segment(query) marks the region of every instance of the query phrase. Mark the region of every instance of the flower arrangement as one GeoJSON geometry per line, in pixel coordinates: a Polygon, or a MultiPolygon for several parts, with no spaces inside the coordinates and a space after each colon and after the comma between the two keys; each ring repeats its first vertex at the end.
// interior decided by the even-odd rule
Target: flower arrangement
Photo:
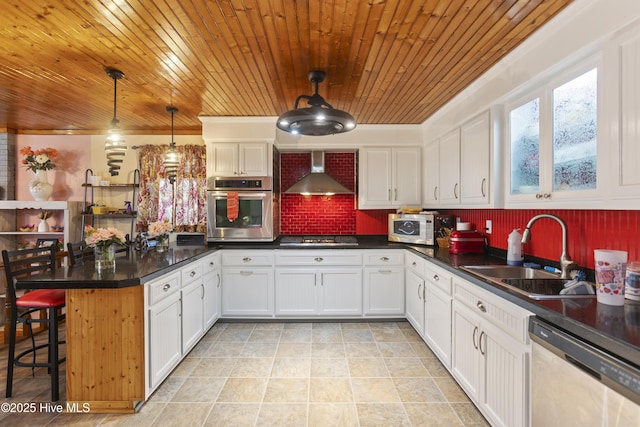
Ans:
{"type": "Polygon", "coordinates": [[[166,236],[173,231],[173,225],[166,219],[163,221],[159,221],[150,223],[148,229],[148,233],[150,237],[162,236],[166,236]]]}
{"type": "Polygon", "coordinates": [[[56,166],[53,162],[58,156],[58,152],[56,149],[48,147],[49,148],[39,149],[34,151],[30,146],[26,146],[20,150],[20,153],[23,157],[22,164],[26,166],[28,170],[35,172],[38,170],[47,170],[56,168],[56,166]]]}
{"type": "Polygon", "coordinates": [[[41,211],[38,215],[37,217],[42,220],[45,220],[51,217],[51,212],[47,211],[41,211]]]}
{"type": "Polygon", "coordinates": [[[93,247],[107,247],[113,244],[125,245],[126,241],[125,233],[113,227],[103,228],[94,228],[91,226],[85,226],[85,241],[88,246],[93,247]]]}

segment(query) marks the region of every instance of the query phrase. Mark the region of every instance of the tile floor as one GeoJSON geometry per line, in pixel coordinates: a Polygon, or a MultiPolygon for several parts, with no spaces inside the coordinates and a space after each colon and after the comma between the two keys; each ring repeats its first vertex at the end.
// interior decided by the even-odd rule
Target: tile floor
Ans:
{"type": "MultiPolygon", "coordinates": [[[[292,426],[485,426],[489,425],[431,351],[407,322],[300,323],[220,323],[216,324],[156,391],[138,413],[127,415],[101,414],[53,414],[41,411],[35,413],[9,414],[0,412],[0,426],[76,426],[292,426]]],[[[14,382],[14,397],[3,402],[46,402],[50,399],[49,380],[44,370],[38,371],[33,379],[29,368],[17,368],[17,378],[14,382]]],[[[7,350],[5,345],[0,356],[2,389],[4,395],[7,350]]],[[[64,402],[64,380],[61,391],[61,402],[64,402]]]]}

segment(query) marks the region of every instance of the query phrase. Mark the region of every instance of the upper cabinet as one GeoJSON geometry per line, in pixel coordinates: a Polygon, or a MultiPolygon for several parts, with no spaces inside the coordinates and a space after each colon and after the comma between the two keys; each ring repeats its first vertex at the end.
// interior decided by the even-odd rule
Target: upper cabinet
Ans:
{"type": "Polygon", "coordinates": [[[640,23],[622,32],[610,41],[605,48],[603,63],[603,105],[604,122],[608,125],[605,133],[610,143],[608,152],[611,156],[606,165],[608,172],[605,176],[610,180],[610,206],[614,208],[635,209],[640,208],[640,146],[638,142],[640,136],[640,83],[640,23]]]}
{"type": "Polygon", "coordinates": [[[229,177],[240,176],[271,176],[270,160],[271,158],[269,144],[265,142],[225,143],[220,143],[206,142],[207,154],[207,176],[229,177]]]}
{"type": "Polygon", "coordinates": [[[492,168],[491,156],[492,152],[491,121],[491,115],[488,110],[450,131],[428,145],[425,150],[425,204],[429,207],[473,207],[488,206],[491,202],[491,190],[493,183],[491,178],[492,168]]]}
{"type": "Polygon", "coordinates": [[[421,206],[421,147],[399,147],[395,148],[373,147],[366,147],[359,150],[359,162],[360,166],[359,181],[359,209],[391,209],[407,205],[421,206]]]}

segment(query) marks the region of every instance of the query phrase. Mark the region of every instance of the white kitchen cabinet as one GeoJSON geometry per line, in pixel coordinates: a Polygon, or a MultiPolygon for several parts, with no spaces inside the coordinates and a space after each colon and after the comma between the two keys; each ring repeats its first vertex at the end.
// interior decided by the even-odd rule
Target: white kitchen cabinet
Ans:
{"type": "Polygon", "coordinates": [[[376,147],[366,147],[359,150],[360,171],[359,176],[359,209],[385,209],[403,206],[421,206],[421,180],[422,160],[420,147],[398,147],[394,148],[376,147]]]}
{"type": "Polygon", "coordinates": [[[424,339],[429,346],[447,368],[451,367],[451,333],[452,299],[451,292],[452,282],[452,278],[451,274],[427,261],[425,266],[424,299],[424,339]]]}
{"type": "Polygon", "coordinates": [[[275,312],[277,316],[349,316],[362,315],[362,256],[360,251],[288,251],[277,251],[276,258],[275,301],[275,312]]]}
{"type": "Polygon", "coordinates": [[[526,332],[527,319],[530,313],[459,278],[454,278],[454,298],[452,312],[452,374],[492,425],[501,426],[528,426],[529,414],[528,396],[530,348],[526,332]]]}
{"type": "MultiPolygon", "coordinates": [[[[636,209],[640,208],[640,147],[638,143],[640,136],[640,82],[637,77],[640,73],[640,25],[636,23],[607,43],[604,50],[603,69],[604,74],[602,96],[604,106],[602,122],[607,124],[607,137],[610,142],[609,158],[602,169],[610,173],[602,174],[610,180],[611,203],[607,203],[607,208],[636,209]]],[[[598,167],[601,163],[601,156],[599,152],[598,167]]]]}
{"type": "Polygon", "coordinates": [[[274,288],[273,251],[268,250],[260,251],[249,251],[225,250],[222,254],[222,315],[232,317],[272,317],[274,313],[274,288]]]}
{"type": "Polygon", "coordinates": [[[269,166],[271,157],[269,144],[265,142],[229,143],[218,143],[208,142],[206,146],[207,148],[207,176],[227,177],[238,176],[270,176],[271,172],[269,166]]]}
{"type": "Polygon", "coordinates": [[[425,282],[424,277],[426,261],[418,256],[408,252],[405,255],[405,306],[407,319],[418,333],[422,336],[424,332],[424,314],[425,306],[424,302],[425,294],[425,282]]]}
{"type": "Polygon", "coordinates": [[[460,145],[461,149],[460,168],[460,197],[462,206],[479,205],[488,205],[490,200],[491,178],[490,174],[491,170],[490,155],[491,150],[490,115],[487,111],[463,124],[460,129],[460,145]]]}
{"type": "Polygon", "coordinates": [[[460,129],[457,128],[444,135],[439,139],[439,194],[441,206],[456,206],[460,204],[460,129]]]}
{"type": "Polygon", "coordinates": [[[204,298],[203,269],[202,260],[197,260],[180,269],[181,277],[182,324],[182,353],[185,354],[197,343],[204,333],[204,298]]]}
{"type": "Polygon", "coordinates": [[[182,337],[180,287],[180,271],[175,271],[149,282],[144,285],[149,299],[147,313],[148,334],[145,345],[148,351],[146,352],[147,366],[148,389],[147,396],[164,380],[180,361],[182,357],[182,337]]]}
{"type": "Polygon", "coordinates": [[[367,250],[364,254],[364,271],[363,308],[365,316],[373,316],[404,315],[405,309],[404,258],[404,251],[385,251],[367,250]]]}
{"type": "Polygon", "coordinates": [[[440,147],[440,140],[438,139],[428,144],[425,148],[424,165],[425,165],[424,178],[424,193],[423,198],[425,206],[437,206],[440,202],[440,186],[440,161],[439,157],[440,147]]]}
{"type": "Polygon", "coordinates": [[[204,333],[206,333],[214,324],[221,315],[221,257],[219,252],[217,252],[202,259],[203,267],[204,304],[204,333]]]}

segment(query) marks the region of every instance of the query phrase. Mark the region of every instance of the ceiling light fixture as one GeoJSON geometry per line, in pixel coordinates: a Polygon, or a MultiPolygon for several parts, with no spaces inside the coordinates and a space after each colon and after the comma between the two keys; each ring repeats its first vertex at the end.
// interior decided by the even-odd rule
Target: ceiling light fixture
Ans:
{"type": "Polygon", "coordinates": [[[114,82],[114,110],[112,119],[107,133],[107,137],[105,143],[105,151],[110,175],[115,176],[119,175],[120,166],[123,162],[122,156],[124,158],[127,148],[126,143],[121,133],[116,114],[116,108],[117,104],[116,100],[117,90],[117,81],[124,77],[124,73],[119,70],[111,68],[107,68],[106,73],[114,82]]]}
{"type": "Polygon", "coordinates": [[[171,142],[168,149],[165,153],[163,160],[163,164],[167,177],[172,185],[175,181],[177,176],[177,171],[179,167],[181,161],[181,157],[177,150],[175,141],[174,140],[174,114],[178,112],[177,108],[171,106],[167,106],[166,111],[171,113],[171,142]]]}
{"type": "Polygon", "coordinates": [[[321,136],[347,132],[356,127],[356,121],[350,114],[344,111],[335,109],[329,104],[318,93],[318,84],[324,80],[326,76],[325,71],[311,71],[308,75],[309,80],[314,84],[314,94],[310,96],[306,95],[301,95],[296,98],[294,109],[283,114],[278,118],[277,127],[283,131],[295,134],[314,136],[321,136]],[[310,107],[306,108],[297,108],[301,99],[306,99],[310,107]]]}

